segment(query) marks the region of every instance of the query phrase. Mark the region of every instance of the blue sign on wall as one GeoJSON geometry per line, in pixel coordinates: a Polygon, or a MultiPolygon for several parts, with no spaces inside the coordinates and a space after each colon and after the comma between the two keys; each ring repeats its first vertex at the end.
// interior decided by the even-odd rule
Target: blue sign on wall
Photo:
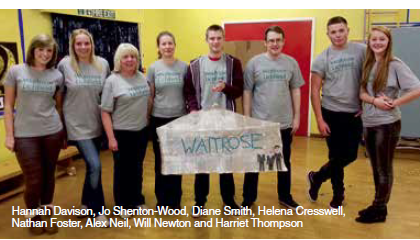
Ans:
{"type": "Polygon", "coordinates": [[[4,113],[4,95],[0,95],[0,117],[3,117],[4,113]]]}

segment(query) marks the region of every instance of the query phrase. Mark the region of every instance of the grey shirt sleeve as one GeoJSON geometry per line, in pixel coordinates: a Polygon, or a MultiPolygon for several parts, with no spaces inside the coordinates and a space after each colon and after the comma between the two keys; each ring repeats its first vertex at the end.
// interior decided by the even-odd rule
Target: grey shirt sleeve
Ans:
{"type": "Polygon", "coordinates": [[[244,73],[244,90],[251,91],[253,90],[255,82],[254,75],[254,66],[253,62],[255,62],[251,59],[247,64],[244,73]]]}
{"type": "Polygon", "coordinates": [[[14,87],[16,87],[17,84],[16,77],[15,73],[17,69],[16,65],[14,66],[12,66],[9,70],[5,79],[4,84],[4,85],[14,87]]]}
{"type": "Polygon", "coordinates": [[[362,65],[366,59],[367,45],[365,44],[360,44],[361,46],[362,51],[363,55],[362,60],[363,58],[362,65]]]}
{"type": "Polygon", "coordinates": [[[100,108],[104,111],[112,113],[114,109],[114,100],[112,84],[112,77],[111,79],[110,77],[106,79],[102,94],[101,103],[100,108]]]}
{"type": "Polygon", "coordinates": [[[393,63],[396,73],[398,84],[403,93],[404,94],[418,88],[420,88],[420,81],[417,77],[405,63],[401,61],[393,61],[393,63]]]}
{"type": "Polygon", "coordinates": [[[155,69],[153,65],[151,65],[147,71],[147,81],[150,83],[154,83],[155,81],[155,69]]]}
{"type": "Polygon", "coordinates": [[[290,83],[290,89],[294,89],[299,88],[305,84],[305,83],[302,76],[300,68],[296,60],[294,60],[293,63],[293,68],[292,75],[293,73],[290,83]]]}
{"type": "Polygon", "coordinates": [[[64,76],[62,72],[59,71],[60,76],[57,80],[57,91],[61,93],[63,93],[65,90],[64,76]]]}
{"type": "Polygon", "coordinates": [[[316,58],[312,65],[311,72],[314,73],[318,74],[321,78],[325,78],[326,72],[326,68],[327,64],[326,63],[326,59],[325,52],[323,52],[316,58]]]}
{"type": "Polygon", "coordinates": [[[63,75],[64,73],[64,61],[63,63],[64,59],[64,57],[59,63],[57,66],[57,70],[59,70],[63,75]]]}

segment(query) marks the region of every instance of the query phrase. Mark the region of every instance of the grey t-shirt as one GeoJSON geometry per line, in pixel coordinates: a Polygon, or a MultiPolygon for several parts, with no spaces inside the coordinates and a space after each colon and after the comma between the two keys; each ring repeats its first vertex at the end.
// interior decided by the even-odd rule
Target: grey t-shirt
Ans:
{"type": "Polygon", "coordinates": [[[244,74],[245,85],[244,86],[244,90],[251,91],[253,95],[252,102],[252,117],[260,119],[281,123],[281,129],[284,129],[292,127],[293,115],[293,107],[292,102],[291,89],[298,88],[305,84],[298,64],[296,60],[290,56],[282,53],[279,58],[275,60],[270,59],[265,53],[253,57],[247,64],[244,74]]]}
{"type": "MultiPolygon", "coordinates": [[[[383,94],[392,99],[396,99],[399,97],[400,91],[404,94],[415,89],[420,88],[420,81],[404,62],[396,58],[392,62],[391,60],[389,67],[387,84],[385,89],[375,95],[372,88],[374,76],[376,72],[377,66],[376,62],[370,73],[369,80],[367,88],[369,95],[377,97],[382,94],[383,94]]],[[[395,122],[401,119],[401,113],[398,107],[388,111],[380,109],[371,104],[364,102],[363,105],[363,111],[362,118],[364,127],[372,127],[395,122]]]]}
{"type": "Polygon", "coordinates": [[[187,71],[188,65],[184,62],[177,60],[170,66],[164,63],[163,60],[158,60],[150,66],[147,72],[147,80],[150,82],[155,84],[155,95],[152,115],[157,117],[168,118],[181,116],[186,114],[185,102],[183,93],[184,77],[187,71]]]}
{"type": "Polygon", "coordinates": [[[101,109],[112,114],[113,128],[116,130],[123,130],[138,131],[147,126],[147,105],[150,94],[150,89],[146,79],[142,73],[138,72],[131,78],[124,78],[120,73],[114,73],[106,79],[101,101],[101,109]]]}
{"type": "Polygon", "coordinates": [[[211,107],[215,104],[217,104],[222,108],[226,108],[226,95],[222,92],[212,92],[212,88],[216,86],[220,80],[226,83],[227,79],[226,60],[226,56],[224,53],[221,58],[216,61],[210,60],[208,56],[204,56],[200,57],[199,61],[200,65],[200,74],[201,96],[201,105],[202,109],[207,109],[211,107]]]}
{"type": "Polygon", "coordinates": [[[65,81],[66,91],[63,109],[68,137],[69,140],[76,140],[91,139],[100,136],[102,132],[102,127],[100,109],[100,97],[105,80],[110,72],[108,63],[104,58],[97,57],[98,62],[102,69],[98,69],[92,64],[86,64],[82,62],[79,62],[80,74],[77,74],[71,66],[69,57],[65,57],[58,65],[58,70],[64,75],[65,81]]]}
{"type": "Polygon", "coordinates": [[[36,137],[49,135],[59,132],[63,127],[58,113],[56,109],[56,103],[54,97],[57,91],[63,91],[63,75],[56,69],[48,69],[41,72],[35,70],[26,64],[20,64],[11,67],[8,73],[4,84],[16,88],[16,114],[14,120],[14,137],[36,137]]]}
{"type": "Polygon", "coordinates": [[[322,87],[322,107],[335,112],[347,112],[352,113],[360,110],[359,88],[362,76],[363,63],[365,59],[366,49],[366,45],[357,43],[352,43],[350,42],[345,50],[335,50],[330,47],[323,51],[313,62],[311,72],[316,73],[322,77],[324,81],[322,87]]]}

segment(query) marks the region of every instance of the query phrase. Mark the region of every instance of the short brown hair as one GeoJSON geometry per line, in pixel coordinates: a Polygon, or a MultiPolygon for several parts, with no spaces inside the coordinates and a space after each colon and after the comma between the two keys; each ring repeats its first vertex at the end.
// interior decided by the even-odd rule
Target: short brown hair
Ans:
{"type": "Polygon", "coordinates": [[[27,56],[26,63],[30,66],[35,66],[35,56],[34,52],[36,48],[41,48],[52,47],[53,49],[53,55],[50,61],[47,63],[46,68],[49,69],[54,67],[56,63],[57,60],[58,48],[56,41],[50,36],[46,34],[40,34],[36,36],[31,40],[29,47],[27,51],[27,56]]]}
{"type": "Polygon", "coordinates": [[[328,20],[327,27],[334,24],[338,24],[342,23],[346,25],[347,27],[347,21],[344,17],[340,16],[337,16],[333,17],[328,20]]]}
{"type": "Polygon", "coordinates": [[[270,26],[270,27],[266,29],[265,34],[265,41],[267,41],[267,37],[268,33],[272,31],[282,35],[284,40],[285,36],[285,34],[283,29],[281,27],[277,26],[270,26]]]}
{"type": "Polygon", "coordinates": [[[214,24],[210,26],[209,26],[206,31],[206,38],[207,40],[209,31],[221,31],[223,35],[224,38],[225,34],[224,30],[220,25],[214,24]]]}

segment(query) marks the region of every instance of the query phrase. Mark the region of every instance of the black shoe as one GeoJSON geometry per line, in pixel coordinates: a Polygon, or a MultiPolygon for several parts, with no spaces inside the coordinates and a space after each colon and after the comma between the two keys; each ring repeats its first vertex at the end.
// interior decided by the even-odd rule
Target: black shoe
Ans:
{"type": "Polygon", "coordinates": [[[358,212],[360,216],[355,219],[357,222],[364,223],[370,223],[385,222],[386,220],[387,212],[387,208],[385,207],[380,208],[380,207],[371,206],[367,208],[358,212]]]}
{"type": "Polygon", "coordinates": [[[254,202],[251,202],[245,201],[240,205],[244,208],[247,208],[245,207],[250,208],[253,206],[254,202]]]}
{"type": "Polygon", "coordinates": [[[361,216],[369,214],[374,208],[374,206],[370,206],[365,209],[361,210],[358,212],[359,216],[361,216]]]}
{"type": "Polygon", "coordinates": [[[315,173],[316,172],[310,171],[307,176],[307,181],[309,186],[308,193],[308,197],[311,202],[316,202],[318,197],[319,190],[322,184],[315,181],[313,177],[315,173]]]}
{"type": "Polygon", "coordinates": [[[360,223],[374,223],[385,222],[386,220],[386,216],[360,216],[356,218],[356,221],[360,223]]]}
{"type": "Polygon", "coordinates": [[[330,203],[330,208],[333,209],[337,209],[341,206],[342,206],[344,199],[344,194],[336,194],[338,195],[334,195],[332,201],[330,203]]]}
{"type": "MultiPolygon", "coordinates": [[[[240,206],[236,204],[236,202],[232,200],[233,201],[225,202],[224,204],[225,206],[229,206],[230,207],[230,211],[231,210],[237,209],[240,210],[241,208],[240,206]]],[[[238,215],[237,212],[233,212],[232,215],[238,215]]]]}
{"type": "MultiPolygon", "coordinates": [[[[40,235],[45,232],[44,227],[40,226],[42,227],[34,226],[36,225],[31,225],[29,228],[30,233],[33,235],[40,235]]],[[[41,216],[38,215],[33,217],[32,216],[31,220],[38,223],[38,222],[41,223],[41,216]]],[[[48,222],[47,224],[49,224],[48,222]]]]}
{"type": "Polygon", "coordinates": [[[284,206],[290,209],[294,209],[294,211],[297,207],[301,206],[296,202],[294,201],[292,197],[288,197],[290,198],[280,199],[279,198],[279,203],[284,206]]]}
{"type": "Polygon", "coordinates": [[[235,201],[231,201],[223,203],[226,205],[224,206],[228,206],[232,209],[241,209],[239,205],[237,205],[235,201]]]}

